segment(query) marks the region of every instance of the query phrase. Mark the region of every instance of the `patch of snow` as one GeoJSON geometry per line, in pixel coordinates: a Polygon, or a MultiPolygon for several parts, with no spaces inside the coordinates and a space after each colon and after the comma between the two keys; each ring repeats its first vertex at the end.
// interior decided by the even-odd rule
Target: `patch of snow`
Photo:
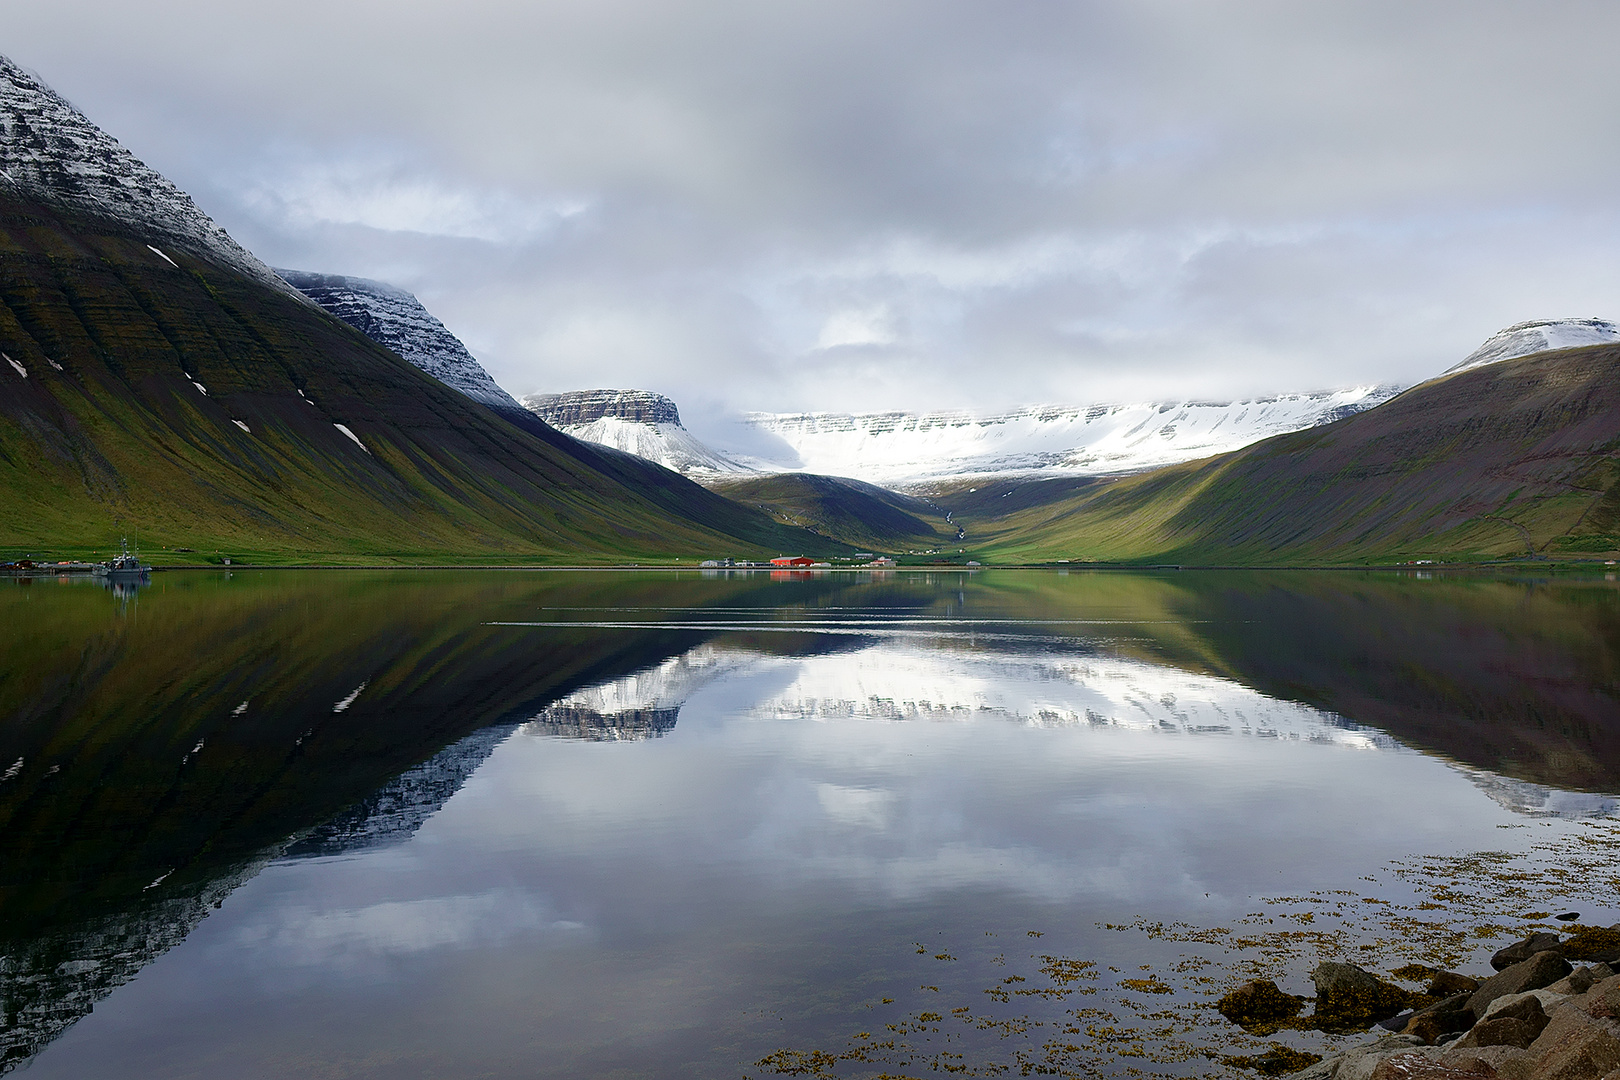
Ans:
{"type": "Polygon", "coordinates": [[[520,404],[500,388],[460,341],[409,292],[379,281],[282,269],[276,273],[325,311],[397,354],[417,368],[484,405],[517,410],[520,404]]]}
{"type": "Polygon", "coordinates": [[[364,681],[352,692],[333,706],[332,713],[337,714],[346,711],[367,687],[369,680],[364,681]]]}
{"type": "Polygon", "coordinates": [[[200,392],[206,396],[208,396],[208,392],[205,387],[194,379],[190,379],[193,386],[200,392]]]}
{"type": "Polygon", "coordinates": [[[1528,321],[1510,326],[1493,335],[1461,362],[1446,370],[1443,374],[1451,374],[1506,360],[1541,352],[1592,345],[1620,342],[1620,327],[1601,318],[1528,321]]]}
{"type": "Polygon", "coordinates": [[[245,700],[232,710],[232,716],[241,716],[247,711],[249,704],[249,700],[245,700]]]}
{"type": "Polygon", "coordinates": [[[20,363],[6,355],[5,359],[17,372],[24,379],[28,378],[28,373],[25,367],[20,363]]]}
{"type": "Polygon", "coordinates": [[[232,423],[239,427],[245,433],[251,434],[251,431],[249,427],[244,421],[236,419],[232,419],[232,423]]]}
{"type": "Polygon", "coordinates": [[[0,782],[8,781],[19,774],[24,764],[24,757],[19,757],[12,765],[8,767],[4,773],[0,775],[0,782]]]}
{"type": "Polygon", "coordinates": [[[152,245],[147,245],[148,249],[157,255],[174,268],[179,269],[178,265],[171,258],[158,248],[152,245]]]}
{"type": "Polygon", "coordinates": [[[370,452],[352,430],[342,423],[334,423],[334,427],[363,450],[369,454],[370,452]]]}

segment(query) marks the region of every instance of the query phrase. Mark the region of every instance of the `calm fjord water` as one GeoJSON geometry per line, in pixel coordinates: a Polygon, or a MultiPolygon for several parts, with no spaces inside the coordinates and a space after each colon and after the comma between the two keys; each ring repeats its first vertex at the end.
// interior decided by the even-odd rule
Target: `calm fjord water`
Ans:
{"type": "MultiPolygon", "coordinates": [[[[733,574],[253,572],[163,574],[131,597],[86,584],[15,583],[0,590],[0,1052],[35,1077],[493,1076],[747,1076],[777,1047],[842,1049],[860,1032],[887,1030],[963,1062],[1007,1062],[1046,1039],[1079,1000],[1031,989],[1056,957],[1082,960],[1099,1003],[1132,972],[1172,970],[1183,945],[1110,927],[1156,920],[1214,928],[1251,915],[1264,898],[1300,894],[1411,898],[1391,861],[1536,844],[1613,816],[1620,784],[1620,590],[1613,582],[1292,573],[733,574]],[[987,993],[1015,1019],[949,1029],[949,1016],[976,1017],[987,993]]],[[[879,1065],[846,1060],[836,1075],[877,1074],[879,1065]]]]}

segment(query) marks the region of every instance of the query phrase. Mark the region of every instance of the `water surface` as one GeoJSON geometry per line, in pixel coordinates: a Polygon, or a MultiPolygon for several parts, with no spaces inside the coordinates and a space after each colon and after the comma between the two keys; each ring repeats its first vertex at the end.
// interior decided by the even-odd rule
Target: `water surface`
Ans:
{"type": "MultiPolygon", "coordinates": [[[[1521,848],[1607,821],[1620,788],[1620,591],[1604,579],[1494,579],[1345,574],[756,574],[267,572],[161,575],[134,596],[44,582],[0,588],[0,983],[5,1054],[34,1076],[743,1076],[779,1046],[843,1048],[856,1033],[981,1004],[1008,971],[1039,985],[1042,955],[1084,959],[1101,999],[1132,972],[1171,970],[1183,946],[1108,926],[1151,920],[1221,927],[1286,894],[1414,896],[1388,865],[1418,855],[1521,848]]],[[[1015,1035],[981,1025],[914,1035],[981,1067],[1042,1044],[1081,1001],[1053,995],[1008,1000],[1044,1027],[1015,1035]]],[[[835,1075],[880,1071],[854,1060],[835,1075]]]]}

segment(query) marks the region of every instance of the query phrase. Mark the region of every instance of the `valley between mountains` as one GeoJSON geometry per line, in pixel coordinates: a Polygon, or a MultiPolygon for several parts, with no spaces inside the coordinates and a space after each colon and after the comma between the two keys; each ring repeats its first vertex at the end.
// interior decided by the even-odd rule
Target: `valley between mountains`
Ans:
{"type": "Polygon", "coordinates": [[[1598,319],[1513,325],[1447,372],[1416,387],[1371,386],[1243,401],[1037,406],[1006,414],[753,414],[749,447],[711,446],[683,427],[676,403],[649,391],[595,389],[514,400],[415,296],[383,283],[311,271],[273,270],[236,244],[187,197],[30,74],[0,59],[0,554],[9,559],[98,556],[129,535],[153,563],[666,563],[797,555],[848,565],[886,554],[905,562],[1304,565],[1533,559],[1606,559],[1620,553],[1620,330],[1598,319]]]}

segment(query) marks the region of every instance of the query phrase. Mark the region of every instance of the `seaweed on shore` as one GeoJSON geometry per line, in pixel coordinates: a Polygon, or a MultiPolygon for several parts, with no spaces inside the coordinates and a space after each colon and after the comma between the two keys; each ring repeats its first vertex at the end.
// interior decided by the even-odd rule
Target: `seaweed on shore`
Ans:
{"type": "MultiPolygon", "coordinates": [[[[829,1080],[900,1078],[907,1075],[1119,1077],[1142,1080],[1291,1073],[1361,1037],[1374,1018],[1360,1013],[1337,1024],[1330,1010],[1241,1028],[1220,1015],[1216,1003],[1241,983],[1257,979],[1304,983],[1315,964],[1326,960],[1347,961],[1400,982],[1421,983],[1464,964],[1482,965],[1500,939],[1540,930],[1569,931],[1575,950],[1603,951],[1620,931],[1544,923],[1551,909],[1578,904],[1606,910],[1620,892],[1620,821],[1591,821],[1519,851],[1421,857],[1390,863],[1376,891],[1328,890],[1262,899],[1259,909],[1220,927],[1140,919],[1101,928],[1183,948],[1173,960],[1123,974],[1086,959],[1053,953],[991,958],[996,980],[957,1003],[939,1000],[960,991],[928,987],[929,1004],[906,1010],[903,1001],[883,999],[900,1014],[833,1047],[779,1049],[754,1063],[752,1075],[809,1076],[829,1080]]],[[[942,947],[925,951],[970,960],[971,949],[942,947]]],[[[1391,986],[1414,1004],[1430,997],[1391,986]]]]}

